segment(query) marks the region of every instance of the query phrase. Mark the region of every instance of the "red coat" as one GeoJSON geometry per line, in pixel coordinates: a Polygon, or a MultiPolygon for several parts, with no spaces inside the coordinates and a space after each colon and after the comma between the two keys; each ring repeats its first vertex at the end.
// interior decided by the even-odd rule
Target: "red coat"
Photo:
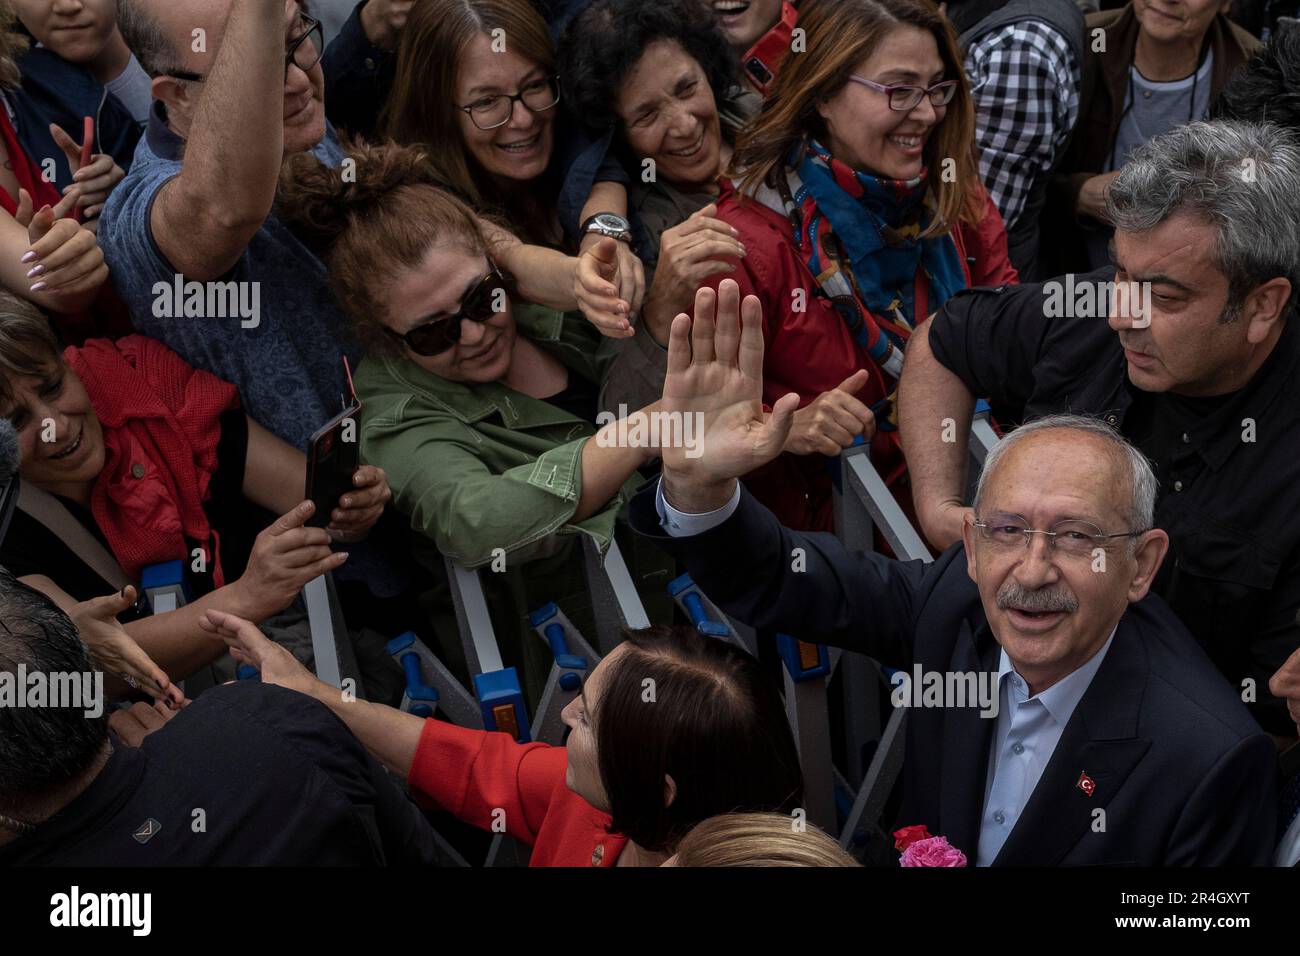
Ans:
{"type": "MultiPolygon", "coordinates": [[[[789,391],[800,395],[800,408],[837,386],[859,369],[868,369],[872,376],[856,397],[869,406],[886,396],[888,385],[865,350],[859,346],[829,301],[815,294],[816,284],[792,238],[792,226],[784,216],[758,202],[744,200],[725,182],[718,203],[718,217],[734,226],[747,250],[744,260],[727,260],[738,266],[733,273],[717,273],[705,283],[715,288],[726,277],[738,282],[742,295],[754,294],[762,302],[765,334],[764,403],[769,407],[789,391]],[[794,290],[803,289],[804,310],[796,312],[794,290]]],[[[745,478],[747,488],[789,527],[805,530],[832,529],[830,461],[822,455],[784,456],[745,478]]],[[[1009,258],[1004,224],[993,201],[985,194],[986,214],[977,226],[960,225],[953,235],[969,286],[1018,283],[1018,275],[1009,258]]],[[[878,430],[871,454],[883,473],[902,472],[903,464],[891,439],[878,430]]]]}
{"type": "Polygon", "coordinates": [[[503,824],[507,834],[533,847],[530,866],[613,866],[628,841],[625,836],[607,832],[612,819],[566,787],[567,749],[540,743],[519,744],[507,734],[467,729],[431,717],[426,722],[407,780],[420,803],[439,807],[461,820],[489,831],[503,824]]]}
{"type": "Polygon", "coordinates": [[[201,542],[208,550],[215,587],[224,585],[218,544],[204,507],[210,496],[210,484],[216,471],[221,415],[239,404],[236,387],[190,365],[160,342],[138,334],[116,340],[92,339],[63,351],[64,360],[83,382],[103,432],[105,461],[91,492],[91,510],[114,555],[126,574],[137,581],[143,566],[179,558],[190,560],[187,540],[201,542]]]}

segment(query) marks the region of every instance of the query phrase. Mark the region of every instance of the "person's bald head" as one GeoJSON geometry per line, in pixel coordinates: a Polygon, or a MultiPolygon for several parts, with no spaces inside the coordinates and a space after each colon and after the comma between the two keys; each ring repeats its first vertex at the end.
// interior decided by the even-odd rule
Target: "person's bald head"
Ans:
{"type": "Polygon", "coordinates": [[[1098,420],[1060,414],[1032,422],[1007,435],[989,454],[977,488],[974,519],[968,519],[963,531],[970,577],[977,583],[992,631],[1021,675],[1039,692],[1087,662],[1105,643],[1128,604],[1144,598],[1167,549],[1167,535],[1152,526],[1157,483],[1149,462],[1122,437],[1098,420]],[[1056,533],[1025,535],[1027,531],[1056,533]]]}
{"type": "MultiPolygon", "coordinates": [[[[166,106],[168,122],[173,131],[185,139],[223,42],[235,0],[118,0],[118,28],[146,72],[153,78],[152,94],[166,106]]],[[[286,155],[311,149],[323,136],[325,127],[323,104],[324,80],[319,58],[324,48],[316,42],[318,63],[305,71],[295,64],[286,68],[283,93],[284,141],[286,155]]],[[[310,29],[303,18],[309,15],[307,0],[282,0],[285,49],[310,29]]],[[[238,111],[240,104],[232,101],[228,108],[238,111]]]]}

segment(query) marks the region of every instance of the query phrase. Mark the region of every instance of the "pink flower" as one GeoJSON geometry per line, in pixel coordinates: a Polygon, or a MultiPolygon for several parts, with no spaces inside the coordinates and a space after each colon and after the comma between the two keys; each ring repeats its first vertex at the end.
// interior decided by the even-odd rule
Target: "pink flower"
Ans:
{"type": "Polygon", "coordinates": [[[903,852],[900,861],[900,867],[967,867],[967,858],[960,850],[952,846],[944,836],[937,836],[912,842],[903,852]]]}
{"type": "Polygon", "coordinates": [[[895,839],[894,849],[900,852],[904,851],[912,844],[920,840],[930,839],[931,835],[925,825],[914,825],[901,828],[893,832],[895,839]]]}

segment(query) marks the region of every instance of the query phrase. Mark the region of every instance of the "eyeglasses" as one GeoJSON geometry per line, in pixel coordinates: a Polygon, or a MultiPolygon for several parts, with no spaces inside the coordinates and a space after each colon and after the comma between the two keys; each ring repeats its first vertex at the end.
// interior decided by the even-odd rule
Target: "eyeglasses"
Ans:
{"type": "Polygon", "coordinates": [[[438,355],[450,349],[460,341],[462,322],[468,320],[483,323],[504,310],[504,305],[512,292],[513,282],[503,270],[494,265],[465,296],[457,313],[425,323],[403,334],[384,327],[385,333],[405,343],[415,354],[426,357],[438,355]]]}
{"type": "Polygon", "coordinates": [[[483,97],[459,109],[467,113],[476,127],[485,131],[498,128],[509,122],[513,112],[514,103],[519,100],[530,112],[539,113],[551,109],[558,103],[560,97],[558,76],[554,75],[529,82],[513,95],[497,94],[483,97]]]}
{"type": "Polygon", "coordinates": [[[981,531],[982,537],[1000,551],[1010,552],[1023,550],[1028,547],[1033,535],[1046,535],[1049,553],[1056,551],[1072,557],[1090,556],[1094,549],[1104,547],[1109,539],[1140,536],[1145,531],[1133,531],[1107,534],[1089,522],[1072,519],[1056,523],[1050,530],[1042,531],[1029,528],[1028,523],[1022,516],[1003,513],[993,513],[984,521],[976,520],[973,525],[981,531]]]}
{"type": "MultiPolygon", "coordinates": [[[[296,65],[304,72],[310,71],[321,59],[324,49],[324,36],[322,22],[304,14],[300,14],[300,19],[306,27],[305,31],[289,43],[286,49],[285,64],[285,79],[291,64],[296,65]]],[[[182,70],[175,70],[161,74],[175,78],[192,82],[202,82],[207,79],[204,75],[182,70]]]]}
{"type": "Polygon", "coordinates": [[[856,75],[851,75],[848,79],[888,95],[889,109],[902,112],[909,112],[915,108],[927,94],[933,106],[944,106],[952,101],[958,86],[957,80],[945,80],[928,87],[898,84],[885,85],[856,75]]]}

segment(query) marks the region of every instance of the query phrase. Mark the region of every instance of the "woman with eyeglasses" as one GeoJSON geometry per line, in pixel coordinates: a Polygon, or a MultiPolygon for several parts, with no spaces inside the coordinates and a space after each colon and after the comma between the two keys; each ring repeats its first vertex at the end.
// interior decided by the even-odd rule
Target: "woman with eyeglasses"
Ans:
{"type": "Polygon", "coordinates": [[[871,443],[872,460],[903,503],[910,501],[892,407],[906,340],[914,328],[961,288],[1017,282],[1000,216],[980,183],[974,152],[972,106],[955,37],[949,24],[928,0],[806,0],[798,10],[807,48],[788,55],[757,119],[740,134],[717,216],[736,228],[747,253],[731,273],[716,273],[705,282],[714,287],[728,275],[762,302],[766,337],[764,399],[769,405],[788,392],[799,393],[800,405],[782,457],[746,479],[746,486],[790,527],[823,531],[832,527],[831,468],[840,452],[860,439],[871,443]]]}
{"type": "MultiPolygon", "coordinates": [[[[396,502],[425,547],[416,555],[439,574],[442,554],[472,569],[491,564],[493,571],[511,571],[531,561],[526,581],[500,574],[483,575],[487,587],[515,588],[500,603],[526,611],[586,588],[570,580],[578,556],[568,547],[585,534],[605,549],[623,504],[640,481],[637,471],[658,458],[652,442],[629,440],[614,421],[597,430],[597,394],[613,356],[597,329],[581,315],[538,306],[517,297],[510,278],[493,259],[476,212],[438,184],[425,150],[390,144],[354,148],[355,183],[307,158],[291,160],[291,189],[281,192],[283,215],[323,251],[333,289],[367,349],[355,381],[362,402],[361,447],[363,460],[385,469],[396,502]],[[538,584],[553,570],[554,592],[525,598],[523,586],[538,584]]],[[[542,645],[530,634],[517,646],[536,678],[550,670],[542,645]]],[[[512,627],[503,619],[497,637],[512,627]]]]}
{"type": "Polygon", "coordinates": [[[428,0],[413,7],[399,43],[394,84],[381,126],[395,141],[424,146],[436,176],[477,211],[498,213],[525,242],[556,246],[563,240],[553,202],[560,186],[552,164],[559,91],[556,79],[554,49],[546,23],[525,0],[428,0]]]}

